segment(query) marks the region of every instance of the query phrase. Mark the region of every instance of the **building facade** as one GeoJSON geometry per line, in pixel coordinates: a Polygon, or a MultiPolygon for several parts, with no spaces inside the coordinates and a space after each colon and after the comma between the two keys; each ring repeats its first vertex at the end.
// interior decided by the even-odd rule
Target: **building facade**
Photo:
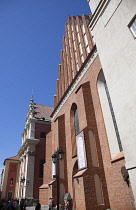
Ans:
{"type": "Polygon", "coordinates": [[[50,197],[54,198],[56,203],[64,205],[66,196],[71,209],[85,210],[83,209],[134,209],[132,191],[130,186],[128,180],[124,181],[121,170],[124,170],[125,162],[123,152],[118,156],[112,157],[109,148],[108,138],[105,127],[99,93],[99,80],[103,79],[102,69],[96,46],[94,42],[89,27],[88,29],[89,16],[83,15],[81,16],[77,16],[69,17],[65,29],[66,34],[63,38],[63,49],[61,52],[61,63],[59,66],[59,77],[56,83],[56,94],[54,97],[54,110],[51,115],[51,132],[47,135],[46,148],[51,148],[46,150],[46,162],[44,165],[44,174],[43,183],[40,187],[39,194],[40,201],[42,205],[47,205],[50,197]],[[57,154],[58,150],[65,153],[63,160],[57,159],[57,163],[52,163],[52,157],[57,154]]]}
{"type": "Polygon", "coordinates": [[[135,69],[136,63],[136,4],[135,0],[129,0],[131,1],[123,0],[110,1],[98,0],[88,0],[92,12],[92,16],[89,25],[93,34],[95,40],[103,70],[99,79],[99,85],[98,89],[100,97],[101,105],[107,134],[111,157],[120,156],[123,151],[125,159],[125,166],[128,172],[130,181],[132,188],[136,207],[136,156],[135,149],[136,139],[135,141],[136,133],[135,127],[136,121],[135,117],[136,113],[135,106],[135,101],[136,95],[134,90],[136,85],[135,83],[136,77],[135,69]],[[106,104],[106,98],[107,93],[108,95],[108,101],[106,104]],[[110,105],[110,110],[108,107],[108,102],[110,105]],[[112,117],[110,117],[110,112],[112,113],[112,117]]]}
{"type": "Polygon", "coordinates": [[[22,199],[26,199],[27,205],[31,205],[39,199],[39,188],[43,183],[43,168],[45,161],[46,139],[46,135],[50,132],[51,128],[51,120],[50,116],[53,110],[53,107],[38,104],[34,104],[33,97],[30,101],[30,103],[26,120],[24,131],[22,135],[22,145],[19,151],[18,150],[18,155],[11,158],[6,159],[4,162],[4,169],[2,173],[2,193],[1,198],[6,200],[17,199],[21,200],[22,199]]]}
{"type": "Polygon", "coordinates": [[[46,135],[50,132],[51,128],[50,115],[53,111],[53,107],[36,104],[34,102],[31,98],[29,108],[24,131],[22,135],[22,145],[18,153],[20,164],[18,174],[18,178],[16,190],[16,198],[23,199],[27,198],[27,205],[31,205],[34,200],[38,200],[39,198],[39,186],[41,186],[43,182],[43,166],[46,160],[45,159],[46,139],[46,135]]]}
{"type": "Polygon", "coordinates": [[[11,200],[16,198],[15,191],[16,191],[16,187],[17,173],[19,165],[19,156],[15,156],[10,158],[5,159],[4,164],[4,168],[2,174],[2,178],[1,176],[2,180],[0,181],[2,181],[1,190],[1,199],[11,200]]]}

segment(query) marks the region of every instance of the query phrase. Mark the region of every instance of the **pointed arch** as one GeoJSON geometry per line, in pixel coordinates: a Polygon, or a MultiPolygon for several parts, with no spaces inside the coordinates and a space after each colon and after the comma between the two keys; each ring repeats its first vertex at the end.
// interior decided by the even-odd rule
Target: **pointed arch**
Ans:
{"type": "Polygon", "coordinates": [[[97,204],[100,205],[104,204],[103,195],[102,190],[102,186],[101,181],[98,174],[95,174],[94,176],[95,186],[96,194],[97,204]]]}
{"type": "Polygon", "coordinates": [[[76,135],[80,132],[79,125],[78,111],[77,106],[74,102],[71,107],[70,116],[70,120],[71,132],[71,136],[72,152],[72,157],[76,156],[77,155],[76,144],[76,135]]]}
{"type": "Polygon", "coordinates": [[[98,77],[97,84],[98,91],[101,104],[103,115],[104,120],[107,134],[109,146],[110,148],[111,156],[112,158],[116,156],[119,152],[123,150],[122,147],[121,141],[117,124],[115,114],[114,115],[114,110],[111,99],[110,94],[103,71],[104,70],[101,70],[98,77]]]}

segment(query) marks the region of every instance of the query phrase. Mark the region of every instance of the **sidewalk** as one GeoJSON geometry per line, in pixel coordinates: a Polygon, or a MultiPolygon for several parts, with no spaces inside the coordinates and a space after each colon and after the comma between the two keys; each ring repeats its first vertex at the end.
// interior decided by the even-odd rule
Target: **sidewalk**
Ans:
{"type": "MultiPolygon", "coordinates": [[[[48,210],[49,209],[48,205],[41,205],[41,210],[48,210]]],[[[25,210],[35,210],[35,206],[30,206],[25,208],[27,209],[25,210]]],[[[61,205],[59,209],[62,210],[64,209],[63,205],[61,208],[61,205]]],[[[58,208],[57,207],[53,207],[54,210],[58,208]]]]}
{"type": "MultiPolygon", "coordinates": [[[[42,205],[41,208],[41,210],[48,210],[48,205],[42,205]]],[[[28,206],[30,207],[26,207],[26,210],[35,210],[35,206],[28,206]]]]}

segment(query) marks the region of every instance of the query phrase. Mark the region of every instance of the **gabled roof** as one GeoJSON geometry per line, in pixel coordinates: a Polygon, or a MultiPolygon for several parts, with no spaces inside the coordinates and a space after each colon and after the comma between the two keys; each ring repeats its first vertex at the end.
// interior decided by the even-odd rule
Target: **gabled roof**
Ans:
{"type": "Polygon", "coordinates": [[[54,108],[49,106],[42,105],[38,104],[34,104],[34,112],[35,110],[34,117],[37,118],[45,118],[47,120],[51,120],[51,117],[50,116],[53,111],[54,108]]]}

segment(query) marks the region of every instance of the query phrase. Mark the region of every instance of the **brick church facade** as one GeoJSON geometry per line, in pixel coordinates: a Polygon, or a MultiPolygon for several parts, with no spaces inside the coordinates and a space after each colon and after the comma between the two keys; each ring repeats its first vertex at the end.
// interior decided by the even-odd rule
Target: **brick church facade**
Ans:
{"type": "Polygon", "coordinates": [[[14,196],[11,198],[26,198],[31,206],[34,200],[39,200],[42,205],[48,205],[50,197],[54,198],[56,204],[64,205],[64,198],[68,198],[69,209],[77,210],[104,209],[113,209],[131,210],[135,209],[133,196],[129,177],[125,168],[125,159],[123,151],[114,156],[114,152],[111,154],[109,143],[109,138],[107,134],[100,99],[100,90],[106,96],[104,102],[105,108],[109,111],[109,97],[107,88],[103,89],[104,77],[101,64],[96,46],[88,25],[90,17],[85,15],[77,16],[68,17],[68,21],[65,26],[65,35],[63,38],[63,49],[61,52],[61,63],[58,68],[58,78],[56,82],[56,94],[54,97],[54,108],[33,103],[33,97],[30,101],[26,122],[22,138],[22,144],[18,154],[17,163],[15,157],[5,162],[9,163],[16,162],[16,173],[13,178],[8,175],[10,171],[8,166],[7,170],[3,177],[10,188],[4,188],[6,194],[11,189],[10,185],[15,184],[14,189],[14,196]],[[57,159],[57,163],[53,163],[52,160],[57,151],[63,152],[63,160],[57,159]],[[15,178],[17,182],[12,182],[15,178]]]}
{"type": "Polygon", "coordinates": [[[124,167],[125,163],[123,152],[113,158],[111,156],[100,103],[98,88],[99,82],[101,78],[102,69],[97,50],[88,26],[89,17],[84,15],[80,16],[68,17],[68,22],[65,26],[65,30],[66,34],[63,38],[63,49],[61,52],[61,63],[59,66],[59,77],[56,83],[56,94],[54,97],[54,110],[51,115],[51,132],[47,135],[46,146],[46,154],[44,168],[44,174],[43,183],[40,187],[39,194],[40,201],[42,205],[47,205],[50,197],[54,198],[57,203],[59,198],[59,203],[64,205],[64,196],[68,193],[71,198],[69,202],[71,209],[85,210],[96,209],[134,209],[132,190],[128,179],[124,180],[121,172],[124,167]],[[57,149],[63,150],[64,154],[63,160],[58,160],[57,167],[52,161],[52,156],[57,149]],[[52,176],[56,174],[56,166],[58,170],[58,176],[52,176]]]}

